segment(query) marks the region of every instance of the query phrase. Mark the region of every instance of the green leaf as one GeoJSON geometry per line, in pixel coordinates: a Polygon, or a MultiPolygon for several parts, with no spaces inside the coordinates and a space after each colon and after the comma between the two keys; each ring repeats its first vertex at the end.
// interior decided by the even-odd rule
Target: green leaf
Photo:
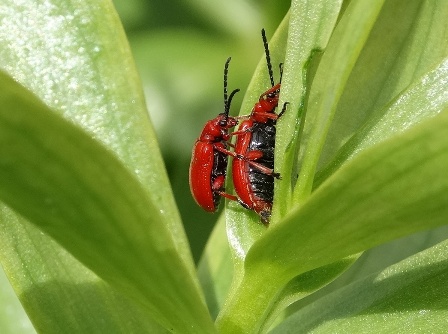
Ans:
{"type": "MultiPolygon", "coordinates": [[[[87,187],[69,179],[75,175],[66,175],[64,189],[49,189],[54,179],[74,167],[89,180],[90,186],[96,181],[99,188],[108,179],[117,177],[117,183],[130,181],[130,189],[138,190],[132,197],[139,198],[132,206],[141,208],[129,216],[115,217],[115,223],[126,232],[114,237],[110,234],[121,233],[105,215],[99,227],[84,221],[86,229],[78,232],[88,234],[87,240],[79,235],[81,242],[75,245],[76,234],[69,235],[76,225],[65,227],[69,220],[55,222],[53,236],[66,229],[59,242],[72,251],[85,254],[88,264],[99,260],[89,247],[81,249],[88,239],[106,261],[100,269],[103,278],[108,266],[118,266],[119,262],[109,264],[112,255],[107,248],[116,248],[115,242],[126,248],[136,248],[146,242],[139,256],[123,250],[121,262],[126,261],[119,279],[121,285],[131,280],[140,280],[139,287],[126,283],[126,290],[134,290],[133,297],[142,302],[154,310],[159,308],[164,315],[154,317],[168,327],[172,321],[187,322],[191,325],[188,314],[198,308],[193,323],[204,321],[206,328],[211,324],[201,299],[194,267],[187,241],[180,221],[152,127],[149,122],[142,91],[125,35],[110,0],[96,2],[51,0],[44,3],[35,2],[19,3],[12,1],[3,1],[0,5],[0,53],[4,70],[29,89],[56,112],[80,126],[92,136],[110,148],[115,154],[108,153],[78,129],[71,142],[58,142],[62,137],[52,130],[63,132],[74,127],[59,120],[34,98],[7,79],[1,86],[14,87],[10,93],[18,94],[18,102],[2,105],[2,112],[12,112],[22,105],[20,126],[26,126],[36,115],[43,116],[43,124],[29,124],[40,128],[33,132],[19,133],[20,129],[8,128],[8,132],[2,132],[2,139],[10,151],[16,147],[15,158],[4,155],[0,159],[3,167],[13,168],[14,161],[21,153],[29,160],[33,158],[24,146],[19,151],[20,141],[10,142],[16,134],[25,146],[36,144],[36,159],[30,162],[37,170],[21,170],[33,182],[27,185],[42,187],[42,191],[61,191],[61,196],[54,194],[56,202],[49,196],[38,199],[36,192],[30,192],[19,198],[19,189],[13,185],[14,178],[7,181],[14,192],[8,193],[10,202],[15,195],[15,206],[27,204],[25,212],[19,211],[26,216],[40,215],[41,222],[47,229],[57,213],[70,215],[70,219],[82,219],[81,207],[91,214],[100,215],[84,191],[87,187]],[[178,270],[169,269],[170,275],[183,273],[182,281],[177,287],[183,286],[187,300],[196,305],[185,313],[174,305],[178,317],[172,318],[173,310],[155,305],[158,301],[147,294],[156,293],[157,298],[177,300],[181,297],[169,286],[167,294],[161,283],[178,284],[161,273],[141,266],[141,274],[136,273],[141,260],[159,271],[160,262],[165,262],[164,266],[176,266],[180,262],[178,270]],[[89,149],[83,153],[93,154],[84,166],[73,148],[79,138],[89,149]],[[60,151],[52,157],[62,159],[54,162],[45,152],[44,147],[51,139],[51,135],[58,137],[50,146],[56,150],[67,149],[65,153],[60,151]],[[130,216],[147,215],[155,212],[152,216],[155,222],[148,226],[140,220],[138,228],[136,218],[133,224],[130,216]],[[99,156],[106,157],[101,163],[105,163],[107,168],[89,176],[89,168],[99,169],[99,156]],[[75,206],[74,199],[81,202],[70,211],[56,206],[65,201],[75,206]],[[101,227],[109,232],[102,235],[88,232],[101,227]],[[44,205],[33,207],[30,203],[45,199],[44,205]],[[62,212],[42,211],[52,205],[62,212]],[[150,248],[157,252],[157,256],[150,258],[150,248]],[[162,275],[164,279],[151,280],[154,275],[162,275]],[[106,175],[115,166],[119,166],[112,174],[106,175]],[[45,173],[49,179],[44,180],[39,172],[45,173]],[[34,139],[34,135],[39,139],[34,143],[25,141],[34,139]],[[150,291],[134,293],[136,288],[150,291]],[[157,203],[157,209],[147,203],[157,203]],[[126,167],[116,161],[117,156],[126,167]],[[51,124],[59,126],[48,130],[51,124]],[[139,240],[132,245],[134,238],[139,240]]],[[[107,196],[121,205],[111,210],[119,210],[130,203],[123,202],[127,191],[121,193],[108,193],[107,196]]],[[[45,240],[35,239],[36,252],[45,250],[45,240]]],[[[18,276],[17,265],[11,265],[10,277],[18,276]]],[[[4,235],[5,239],[14,239],[14,234],[4,235]]],[[[2,99],[8,98],[8,91],[3,91],[2,99]]],[[[29,240],[18,240],[25,246],[29,240]]],[[[104,187],[103,194],[109,191],[104,187]]],[[[20,287],[15,287],[20,294],[20,287]]]]}
{"type": "Polygon", "coordinates": [[[295,277],[287,283],[280,293],[276,297],[267,317],[266,321],[263,326],[262,331],[266,332],[273,323],[283,320],[282,313],[289,305],[307,296],[320,289],[332,281],[351,266],[359,257],[359,254],[357,254],[315,269],[295,277]]]}
{"type": "Polygon", "coordinates": [[[438,245],[428,249],[390,267],[382,272],[375,274],[326,296],[297,312],[274,330],[271,333],[295,333],[299,332],[328,333],[344,332],[349,333],[392,333],[396,332],[417,333],[427,332],[436,333],[444,333],[446,329],[448,290],[446,282],[448,278],[448,242],[444,241],[438,245]]]}
{"type": "Polygon", "coordinates": [[[216,224],[212,233],[209,238],[199,263],[198,266],[198,274],[201,285],[204,292],[207,304],[212,317],[216,318],[220,309],[221,309],[229,290],[232,280],[234,270],[232,260],[230,249],[226,234],[225,225],[225,216],[221,215],[216,224]]]}
{"type": "Polygon", "coordinates": [[[293,192],[293,199],[294,205],[301,205],[311,193],[315,174],[320,155],[338,103],[343,92],[347,81],[360,53],[364,46],[385,0],[361,1],[351,2],[341,20],[337,26],[319,65],[310,91],[307,114],[315,115],[315,120],[310,124],[308,118],[306,122],[311,125],[304,128],[306,141],[303,145],[304,154],[302,158],[297,183],[293,192]],[[306,133],[309,127],[309,134],[306,133]]]}
{"type": "Polygon", "coordinates": [[[448,107],[448,92],[446,89],[446,82],[448,79],[448,57],[441,64],[414,83],[404,91],[393,101],[388,105],[380,118],[376,117],[371,117],[368,121],[339,151],[335,159],[322,171],[317,176],[315,188],[327,177],[340,167],[343,163],[352,158],[358,153],[364,149],[374,145],[379,142],[383,141],[397,133],[402,132],[416,124],[427,118],[432,117],[442,110],[448,107]]]}
{"type": "Polygon", "coordinates": [[[140,82],[124,31],[110,0],[101,0],[94,3],[81,0],[49,0],[43,4],[36,2],[27,2],[19,4],[11,0],[5,0],[0,5],[0,52],[2,69],[31,91],[56,112],[80,126],[111,149],[127,167],[141,182],[151,199],[156,202],[166,218],[165,222],[176,239],[176,247],[193,275],[194,267],[189,248],[171,191],[154,132],[150,123],[140,82]]]}
{"type": "Polygon", "coordinates": [[[23,309],[16,295],[5,274],[4,270],[0,266],[0,301],[2,302],[3,312],[0,313],[0,332],[7,334],[31,334],[36,333],[29,319],[23,309]]]}
{"type": "Polygon", "coordinates": [[[195,282],[177,251],[174,241],[166,225],[160,208],[156,207],[140,184],[116,158],[113,154],[77,127],[58,116],[28,92],[6,76],[1,75],[0,148],[2,155],[0,162],[0,199],[50,235],[97,274],[126,295],[141,303],[154,318],[165,326],[184,332],[211,329],[212,324],[195,282]]]}
{"type": "Polygon", "coordinates": [[[346,271],[335,280],[315,293],[300,300],[289,307],[286,313],[290,315],[294,313],[305,306],[309,305],[326,295],[344,287],[358,280],[364,279],[371,274],[381,271],[421,251],[433,246],[442,241],[448,239],[448,225],[443,226],[427,231],[420,232],[386,243],[363,252],[359,259],[346,271]]]}
{"type": "MultiPolygon", "coordinates": [[[[336,111],[336,115],[330,129],[319,163],[321,168],[329,163],[336,165],[345,160],[339,150],[356,131],[355,137],[350,140],[350,146],[355,146],[365,136],[367,131],[375,131],[367,136],[377,141],[387,138],[389,132],[399,131],[431,114],[431,110],[437,110],[446,100],[446,96],[440,95],[437,91],[445,88],[444,80],[445,76],[448,41],[444,36],[446,28],[444,17],[448,14],[448,2],[435,2],[423,3],[419,1],[410,1],[399,0],[392,2],[386,2],[370,35],[365,47],[358,60],[349,79],[336,111]],[[406,114],[401,115],[393,111],[394,106],[401,103],[410,104],[406,114]],[[434,99],[432,95],[438,95],[439,99],[434,99]],[[364,130],[358,131],[362,125],[364,130]],[[335,152],[339,153],[335,159],[335,152]],[[427,92],[422,94],[421,89],[427,92]],[[402,93],[406,89],[408,93],[402,93]],[[409,117],[406,121],[402,120],[409,117]]],[[[306,121],[311,121],[314,115],[310,114],[306,121]]],[[[327,166],[325,174],[331,172],[327,166]]],[[[347,150],[347,146],[342,150],[347,150]]]]}
{"type": "Polygon", "coordinates": [[[282,174],[282,182],[276,182],[274,191],[275,195],[272,220],[274,224],[289,210],[292,193],[292,185],[295,179],[296,159],[304,123],[306,101],[309,94],[309,84],[312,78],[311,65],[315,63],[316,53],[325,49],[334,28],[341,9],[342,1],[292,1],[284,70],[279,106],[287,101],[289,103],[287,111],[278,124],[275,155],[284,157],[275,161],[275,168],[282,174]]]}
{"type": "MultiPolygon", "coordinates": [[[[141,307],[122,295],[85,267],[64,250],[52,239],[24,219],[18,218],[11,209],[3,208],[0,214],[0,246],[2,265],[10,275],[12,283],[35,328],[28,321],[17,319],[9,311],[6,315],[10,318],[2,322],[9,326],[29,326],[29,330],[45,333],[85,333],[89,332],[102,333],[134,333],[138,332],[159,333],[168,333],[162,327],[152,320],[141,307]]],[[[13,303],[6,303],[7,299],[1,299],[4,307],[11,311],[13,303]]],[[[4,334],[8,332],[5,327],[1,327],[4,334]]],[[[19,333],[18,328],[10,333],[19,333]]]]}

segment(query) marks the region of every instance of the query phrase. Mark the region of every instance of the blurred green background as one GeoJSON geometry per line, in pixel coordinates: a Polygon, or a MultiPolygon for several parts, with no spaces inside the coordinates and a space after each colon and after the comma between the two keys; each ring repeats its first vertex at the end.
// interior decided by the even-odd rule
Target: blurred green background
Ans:
{"type": "Polygon", "coordinates": [[[197,206],[190,194],[188,182],[188,172],[192,147],[206,121],[216,116],[223,108],[223,67],[227,57],[232,56],[229,75],[229,91],[239,87],[242,91],[235,97],[231,113],[237,114],[243,96],[257,63],[263,55],[263,47],[260,34],[261,28],[265,28],[269,39],[288,10],[291,2],[274,0],[259,1],[253,0],[230,0],[226,1],[208,0],[113,0],[127,34],[141,78],[152,122],[155,128],[173,190],[191,246],[195,261],[199,260],[204,245],[219,214],[208,214],[197,206]]]}

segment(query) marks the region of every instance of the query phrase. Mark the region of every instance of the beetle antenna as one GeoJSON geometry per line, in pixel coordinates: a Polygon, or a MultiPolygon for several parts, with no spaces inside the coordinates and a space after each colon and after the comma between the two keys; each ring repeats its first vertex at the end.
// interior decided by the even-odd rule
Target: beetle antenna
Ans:
{"type": "Polygon", "coordinates": [[[226,106],[225,114],[228,116],[229,113],[232,100],[235,94],[241,90],[239,89],[235,89],[230,95],[229,100],[228,98],[228,102],[226,106]]]}
{"type": "MultiPolygon", "coordinates": [[[[227,119],[229,112],[229,106],[228,97],[227,82],[228,74],[229,62],[230,64],[231,57],[229,57],[226,61],[224,69],[224,113],[227,119]]],[[[231,97],[232,97],[234,93],[232,93],[231,97]]]]}
{"type": "Polygon", "coordinates": [[[273,77],[273,73],[270,55],[268,44],[265,31],[264,28],[261,31],[265,52],[267,64],[269,75],[272,87],[275,85],[273,77]]]}

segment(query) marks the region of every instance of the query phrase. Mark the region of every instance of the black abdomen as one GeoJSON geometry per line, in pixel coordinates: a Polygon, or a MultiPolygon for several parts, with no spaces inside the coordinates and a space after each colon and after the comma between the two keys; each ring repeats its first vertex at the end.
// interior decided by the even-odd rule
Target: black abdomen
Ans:
{"type": "MultiPolygon", "coordinates": [[[[274,158],[275,138],[276,132],[275,123],[272,119],[265,123],[256,123],[252,129],[252,139],[249,146],[249,151],[260,151],[264,154],[262,157],[256,160],[256,162],[270,169],[274,170],[274,158]]],[[[273,199],[274,185],[274,177],[263,172],[253,166],[249,166],[249,179],[254,195],[263,200],[272,203],[273,199]]]]}
{"type": "MultiPolygon", "coordinates": [[[[228,158],[226,154],[221,152],[217,150],[214,150],[214,158],[211,179],[212,186],[214,182],[218,176],[226,176],[226,171],[228,162],[228,158]]],[[[215,207],[218,207],[220,202],[221,196],[218,191],[213,191],[213,200],[215,207]]]]}

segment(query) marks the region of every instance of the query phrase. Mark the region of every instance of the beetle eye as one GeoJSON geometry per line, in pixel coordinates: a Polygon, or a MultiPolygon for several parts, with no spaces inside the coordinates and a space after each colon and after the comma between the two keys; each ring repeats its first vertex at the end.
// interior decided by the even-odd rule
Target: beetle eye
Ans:
{"type": "Polygon", "coordinates": [[[227,124],[226,120],[220,120],[219,123],[220,128],[221,127],[225,127],[227,124]]]}

